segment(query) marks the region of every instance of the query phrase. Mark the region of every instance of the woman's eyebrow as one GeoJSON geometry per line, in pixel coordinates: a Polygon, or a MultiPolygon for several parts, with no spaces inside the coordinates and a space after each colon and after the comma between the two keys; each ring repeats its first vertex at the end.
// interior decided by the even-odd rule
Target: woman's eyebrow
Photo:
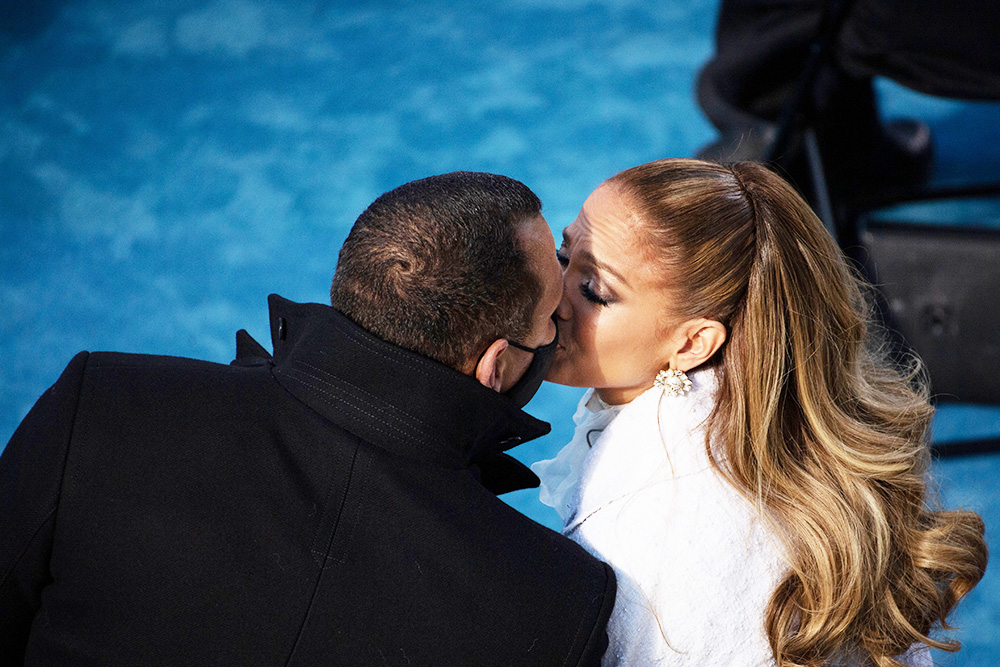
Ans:
{"type": "MultiPolygon", "coordinates": [[[[608,273],[619,282],[630,288],[631,288],[629,281],[625,279],[624,275],[608,264],[598,260],[589,250],[584,249],[577,251],[584,261],[601,271],[608,273]]],[[[572,245],[572,239],[566,228],[562,231],[563,241],[563,245],[572,245]]]]}
{"type": "Polygon", "coordinates": [[[580,253],[583,259],[600,271],[608,273],[621,283],[628,287],[632,287],[625,278],[623,274],[618,271],[608,264],[599,260],[591,253],[587,250],[582,250],[580,253]]]}

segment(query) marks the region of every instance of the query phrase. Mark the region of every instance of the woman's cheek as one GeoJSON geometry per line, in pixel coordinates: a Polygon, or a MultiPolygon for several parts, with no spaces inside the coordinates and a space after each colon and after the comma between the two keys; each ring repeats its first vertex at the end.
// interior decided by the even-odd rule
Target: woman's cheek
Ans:
{"type": "Polygon", "coordinates": [[[579,376],[581,375],[573,357],[564,350],[560,350],[556,355],[552,365],[547,373],[546,380],[553,383],[571,386],[581,386],[579,376]]]}
{"type": "Polygon", "coordinates": [[[603,327],[599,326],[600,322],[593,312],[581,310],[581,316],[577,318],[574,324],[573,331],[575,347],[578,353],[587,354],[593,354],[599,351],[596,344],[599,339],[603,337],[603,327]]]}

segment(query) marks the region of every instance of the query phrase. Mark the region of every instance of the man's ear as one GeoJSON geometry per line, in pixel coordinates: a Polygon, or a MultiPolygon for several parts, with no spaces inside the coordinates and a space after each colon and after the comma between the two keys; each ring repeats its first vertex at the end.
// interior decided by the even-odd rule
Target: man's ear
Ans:
{"type": "Polygon", "coordinates": [[[497,339],[485,351],[474,369],[474,375],[477,380],[486,387],[498,392],[500,392],[502,384],[499,366],[499,356],[508,348],[509,344],[506,339],[497,339]]]}
{"type": "Polygon", "coordinates": [[[697,318],[684,322],[676,328],[674,339],[676,346],[670,362],[670,367],[685,372],[699,366],[707,361],[719,350],[726,340],[727,334],[725,326],[716,321],[703,318],[697,318]]]}

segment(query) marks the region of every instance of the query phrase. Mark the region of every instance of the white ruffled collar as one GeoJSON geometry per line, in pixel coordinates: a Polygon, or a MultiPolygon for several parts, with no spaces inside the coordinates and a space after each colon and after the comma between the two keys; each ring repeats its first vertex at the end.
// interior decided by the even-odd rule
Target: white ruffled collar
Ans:
{"type": "Polygon", "coordinates": [[[553,507],[566,525],[576,503],[575,496],[585,463],[593,445],[604,429],[625,406],[621,405],[609,405],[602,400],[593,389],[588,389],[581,398],[572,419],[576,426],[572,440],[560,450],[554,459],[539,461],[531,465],[531,469],[541,480],[540,499],[543,504],[553,507]]]}
{"type": "Polygon", "coordinates": [[[705,447],[703,423],[713,409],[717,386],[716,373],[712,368],[690,372],[691,390],[684,396],[665,398],[661,389],[654,386],[626,405],[608,406],[590,389],[582,397],[573,418],[576,426],[572,440],[553,459],[536,462],[531,467],[541,480],[540,501],[555,509],[564,522],[563,532],[568,533],[601,507],[655,484],[702,471],[710,467],[705,447]]]}

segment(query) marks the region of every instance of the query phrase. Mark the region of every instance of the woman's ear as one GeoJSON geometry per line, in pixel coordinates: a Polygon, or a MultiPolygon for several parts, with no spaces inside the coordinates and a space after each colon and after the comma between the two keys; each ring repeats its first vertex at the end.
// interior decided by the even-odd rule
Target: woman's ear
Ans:
{"type": "Polygon", "coordinates": [[[486,350],[481,357],[474,370],[473,374],[478,381],[485,386],[495,391],[500,392],[502,384],[500,369],[499,356],[507,349],[509,344],[506,339],[497,339],[486,350]]]}
{"type": "Polygon", "coordinates": [[[676,346],[670,362],[670,367],[676,370],[685,371],[698,367],[707,361],[719,350],[726,340],[727,334],[725,326],[716,321],[703,318],[696,318],[683,323],[675,329],[674,339],[676,346]]]}

